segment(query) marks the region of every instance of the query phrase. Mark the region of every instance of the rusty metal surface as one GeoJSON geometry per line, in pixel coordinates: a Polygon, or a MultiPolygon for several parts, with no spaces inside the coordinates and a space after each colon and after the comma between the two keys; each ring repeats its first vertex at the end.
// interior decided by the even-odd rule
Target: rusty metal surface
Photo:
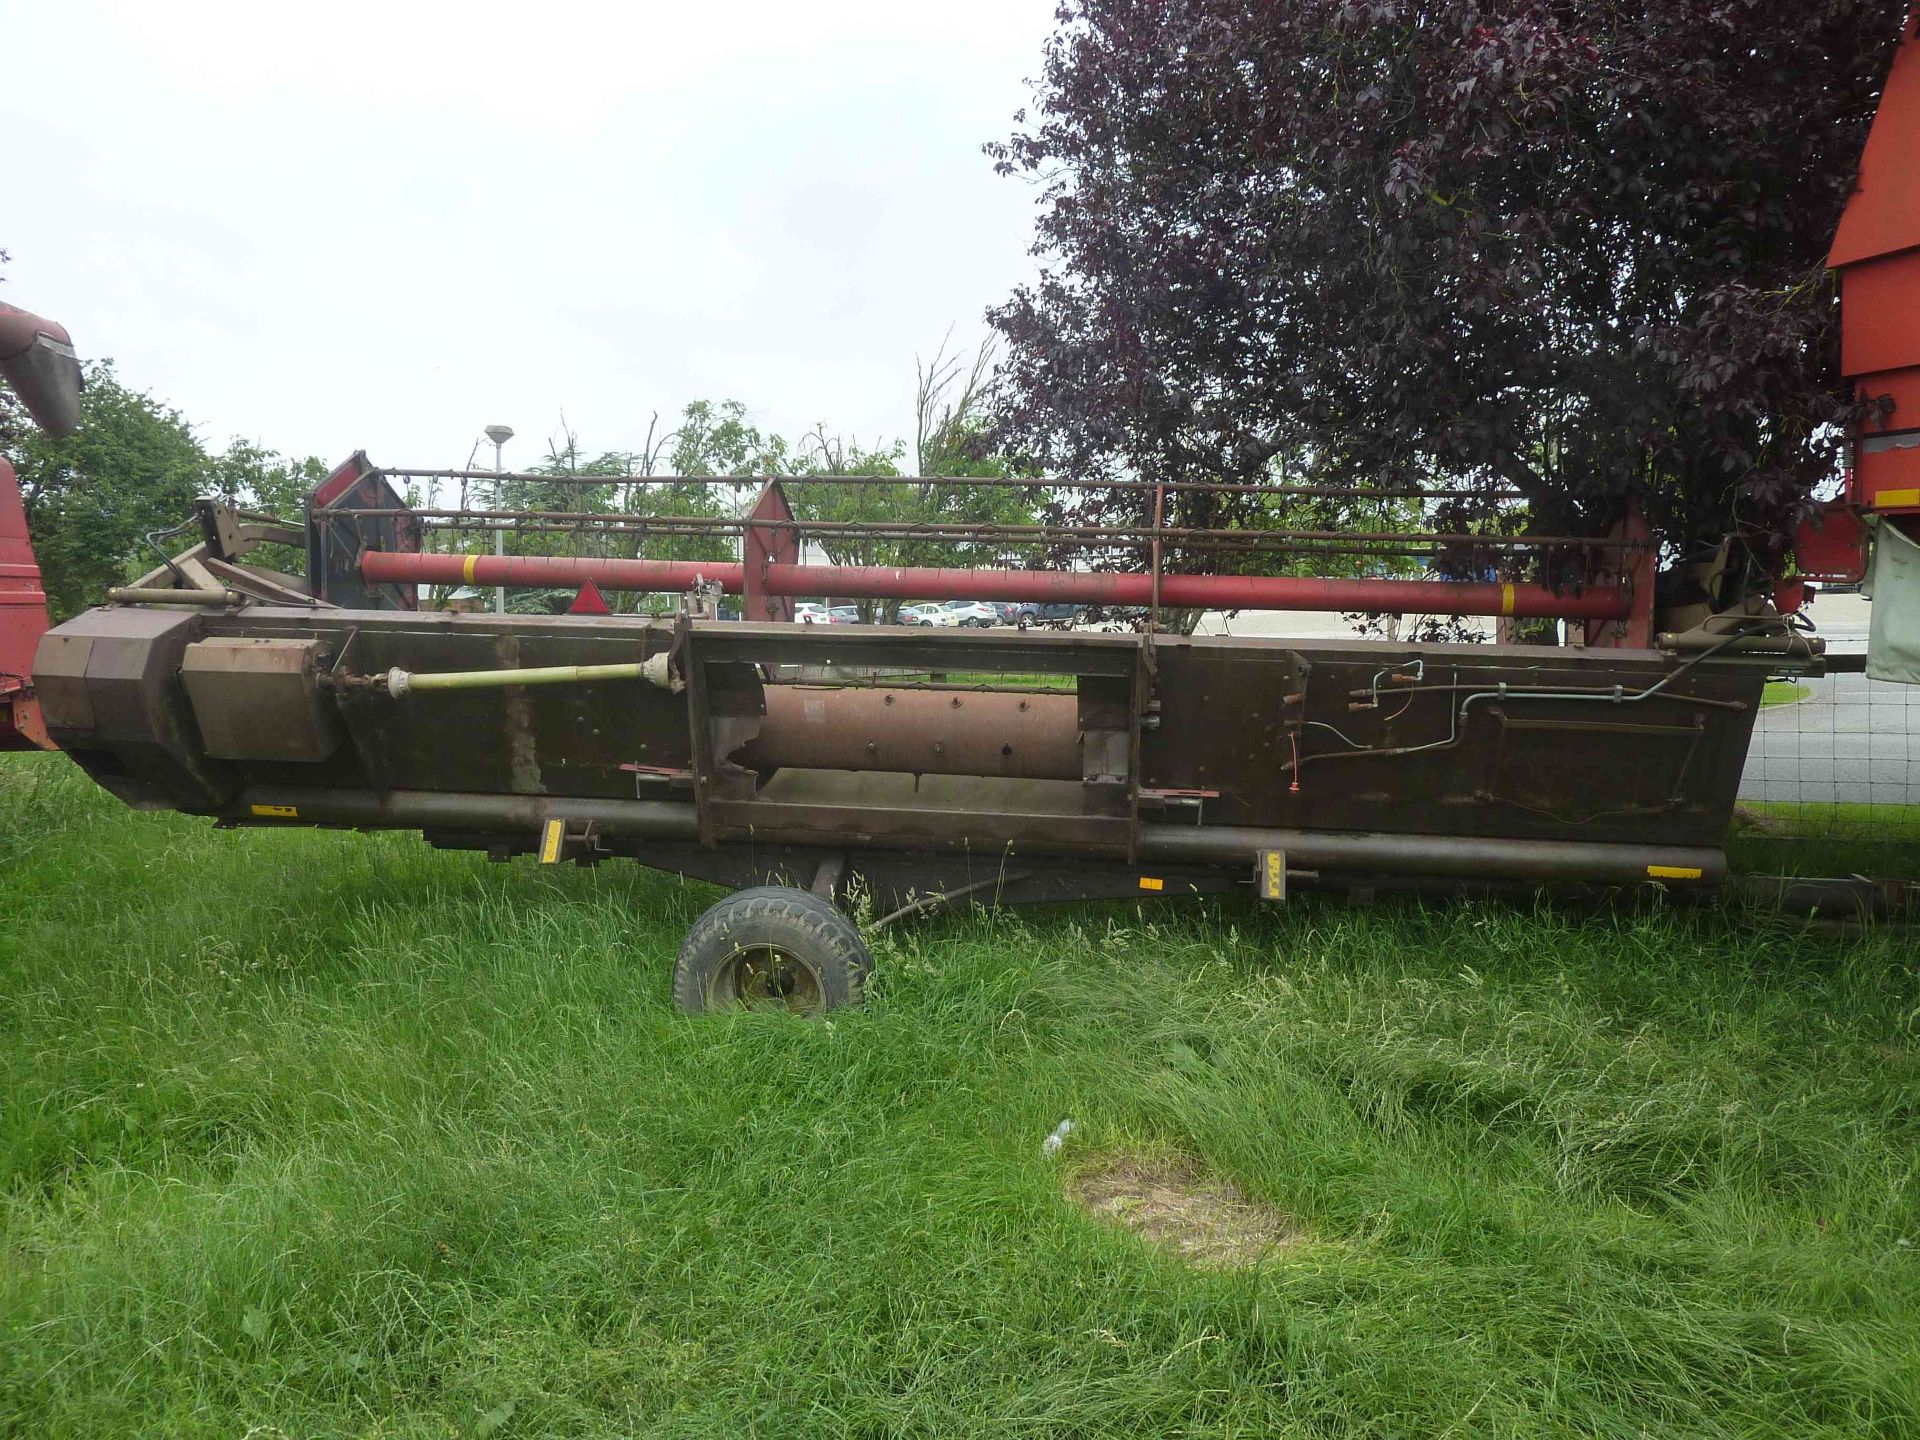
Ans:
{"type": "Polygon", "coordinates": [[[765,686],[766,713],[758,734],[737,755],[748,768],[811,768],[1078,780],[1081,760],[1075,697],[1071,694],[996,694],[792,685],[765,686]]]}
{"type": "Polygon", "coordinates": [[[312,594],[342,608],[369,607],[410,610],[419,606],[415,583],[384,583],[371,576],[363,576],[359,563],[362,553],[370,549],[396,553],[418,552],[421,542],[420,525],[382,473],[372,466],[362,451],[340,464],[308,498],[306,507],[307,573],[312,594]],[[355,508],[385,511],[376,517],[353,512],[355,508]]]}
{"type": "Polygon", "coordinates": [[[794,564],[800,559],[801,539],[791,526],[794,517],[780,482],[767,483],[747,519],[742,538],[742,616],[751,621],[792,621],[795,611],[794,597],[767,594],[761,581],[772,564],[794,564]]]}
{"type": "Polygon", "coordinates": [[[543,817],[722,847],[770,845],[873,854],[1080,855],[1119,865],[1154,854],[1238,867],[1247,836],[1386,836],[1395,843],[1329,851],[1341,864],[1396,865],[1404,875],[1461,873],[1447,854],[1497,853],[1512,877],[1598,866],[1584,878],[1619,880],[1624,856],[1717,850],[1725,829],[1766,667],[1645,652],[1157,636],[1148,668],[1143,636],[657,621],[615,616],[508,617],[249,607],[235,614],[129,608],[91,612],[48,637],[40,666],[60,741],[117,793],[241,823],[319,823],[427,829],[493,850],[529,840],[543,817]],[[208,753],[179,675],[189,644],[267,638],[329,653],[335,681],[321,692],[347,738],[323,760],[218,758],[208,753]],[[922,712],[974,707],[989,740],[1029,702],[1049,779],[989,767],[1016,757],[969,750],[968,774],[915,774],[891,751],[866,757],[860,724],[891,692],[905,722],[885,734],[888,747],[932,734],[922,712]],[[777,737],[817,687],[768,683],[775,662],[1017,678],[1020,691],[888,691],[883,684],[838,688],[828,702],[851,718],[817,749],[752,751],[769,720],[777,737]],[[337,676],[632,662],[672,652],[681,691],[639,681],[394,696],[337,676]],[[1566,868],[1526,854],[1540,845],[1573,845],[1566,868]],[[1034,676],[1070,677],[1071,690],[1034,695],[1034,676]],[[252,805],[290,806],[293,813],[252,815],[252,805]],[[1069,713],[1078,768],[1065,763],[1069,713]]]}
{"type": "Polygon", "coordinates": [[[49,736],[104,787],[137,809],[176,808],[203,813],[224,803],[244,782],[238,770],[205,754],[179,675],[186,646],[206,634],[203,614],[185,610],[128,608],[89,611],[48,632],[36,652],[34,675],[49,736]]]}
{"type": "Polygon", "coordinates": [[[345,731],[336,708],[319,688],[319,672],[332,657],[327,640],[216,636],[186,646],[180,672],[207,756],[227,760],[274,760],[314,762],[326,759],[344,741],[345,731]]]}

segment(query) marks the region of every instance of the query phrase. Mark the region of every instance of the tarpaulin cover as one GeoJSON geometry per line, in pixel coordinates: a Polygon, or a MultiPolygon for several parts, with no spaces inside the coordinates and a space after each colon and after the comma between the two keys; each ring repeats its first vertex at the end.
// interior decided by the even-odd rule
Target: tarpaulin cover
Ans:
{"type": "Polygon", "coordinates": [[[1920,545],[1882,518],[1876,529],[1869,592],[1872,598],[1866,673],[1870,678],[1920,685],[1920,545]]]}

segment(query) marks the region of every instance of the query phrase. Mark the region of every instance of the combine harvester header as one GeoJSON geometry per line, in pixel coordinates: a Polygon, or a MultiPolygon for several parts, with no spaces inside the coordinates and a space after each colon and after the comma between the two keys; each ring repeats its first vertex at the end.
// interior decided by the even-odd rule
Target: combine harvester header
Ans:
{"type": "MultiPolygon", "coordinates": [[[[416,829],[440,845],[589,863],[615,856],[742,888],[690,933],[676,992],[691,1009],[740,1000],[812,1009],[858,997],[866,952],[833,902],[863,890],[888,918],[972,897],[1001,903],[1204,893],[1251,885],[1275,901],[1299,885],[1343,889],[1659,885],[1712,893],[1726,874],[1722,846],[1763,685],[1770,673],[1818,667],[1820,643],[1758,599],[1715,613],[1654,613],[1652,543],[1629,522],[1608,537],[1504,536],[1505,551],[1572,553],[1599,583],[1562,593],[1523,583],[1189,575],[1166,563],[1187,547],[1230,542],[1273,554],[1314,543],[1300,532],[967,528],[968,544],[1080,545],[1143,555],[1145,573],[802,566],[802,544],[830,537],[954,538],[933,526],[796,520],[778,483],[741,518],[619,517],[628,530],[733,543],[741,559],[713,562],[436,554],[425,543],[459,526],[582,522],[487,512],[425,513],[401,504],[391,475],[356,455],[315,492],[302,526],[202,502],[200,543],[44,638],[35,669],[51,738],[105,786],[136,806],[182,809],[230,825],[416,829]],[[1463,645],[1164,634],[1162,608],[1205,605],[1557,616],[1569,625],[1570,646],[1463,645]],[[796,594],[1140,602],[1146,623],[1132,633],[790,624],[796,594]],[[422,584],[587,585],[680,593],[673,616],[459,614],[418,609],[422,584]],[[302,547],[310,579],[274,573],[246,561],[266,541],[302,547]],[[717,618],[720,592],[740,594],[746,619],[717,618]]],[[[1447,547],[1479,536],[1384,536],[1387,549],[1447,547]]]]}
{"type": "MultiPolygon", "coordinates": [[[[409,507],[393,482],[501,475],[382,470],[357,453],[313,492],[298,523],[199,501],[200,542],[42,639],[33,672],[49,739],[129,805],[200,814],[226,826],[420,830],[432,844],[551,863],[622,858],[743,889],[701,917],[682,948],[674,994],[686,1009],[741,1002],[812,1011],[859,998],[867,952],[838,904],[861,892],[891,920],[943,905],[1161,896],[1248,887],[1276,902],[1297,886],[1344,890],[1657,886],[1712,896],[1727,879],[1723,845],[1767,677],[1820,671],[1824,649],[1797,614],[1808,580],[1862,578],[1877,523],[1874,665],[1911,667],[1920,593],[1894,575],[1920,519],[1920,60],[1909,34],[1833,256],[1846,285],[1847,369],[1872,405],[1848,493],[1800,536],[1800,575],[1772,594],[1743,593],[1732,567],[1690,573],[1692,601],[1658,605],[1656,543],[1634,512],[1596,536],[1205,529],[1165,524],[1169,496],[1191,489],[1287,496],[1302,487],[1130,484],[1152,502],[1147,525],[963,525],[795,518],[794,487],[1047,485],[1042,481],[816,477],[766,484],[745,513],[715,517],[409,507]],[[1167,634],[1167,609],[1323,610],[1542,618],[1562,622],[1559,645],[1476,645],[1167,634]],[[1008,601],[1139,608],[1130,633],[792,624],[798,597],[1008,601]],[[557,587],[674,594],[673,614],[494,615],[421,610],[422,586],[557,587]],[[1080,556],[1081,568],[824,566],[802,563],[808,542],[909,542],[1080,556]],[[634,554],[650,538],[699,542],[716,560],[464,554],[451,541],[474,529],[603,534],[634,554]],[[1182,559],[1228,553],[1240,570],[1352,554],[1470,558],[1461,581],[1196,573],[1182,559]],[[264,543],[304,553],[304,576],[252,564],[264,543]],[[719,618],[720,594],[739,595],[742,620],[719,618]]],[[[1905,889],[1853,881],[1776,887],[1789,903],[1888,909],[1905,889]]]]}

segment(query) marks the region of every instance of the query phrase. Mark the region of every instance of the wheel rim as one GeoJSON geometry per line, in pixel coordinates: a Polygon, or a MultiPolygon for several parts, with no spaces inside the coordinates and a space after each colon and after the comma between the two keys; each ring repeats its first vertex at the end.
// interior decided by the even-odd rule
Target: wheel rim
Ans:
{"type": "Polygon", "coordinates": [[[715,1007],[735,1006],[751,1010],[809,1015],[821,1013],[826,1009],[823,983],[817,970],[803,958],[777,945],[764,944],[739,946],[716,971],[709,992],[709,1003],[715,1007]]]}

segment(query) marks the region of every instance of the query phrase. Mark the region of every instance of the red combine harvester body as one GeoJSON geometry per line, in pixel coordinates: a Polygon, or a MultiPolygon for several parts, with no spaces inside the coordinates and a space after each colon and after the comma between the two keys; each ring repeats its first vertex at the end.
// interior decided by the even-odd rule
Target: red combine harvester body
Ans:
{"type": "Polygon", "coordinates": [[[1858,507],[1896,518],[1911,534],[1920,535],[1920,13],[1907,22],[1860,165],[1858,187],[1844,212],[1828,262],[1841,276],[1844,317],[1841,364],[1858,397],[1870,404],[1858,438],[1847,501],[1858,507]]]}
{"type": "MultiPolygon", "coordinates": [[[[48,625],[46,600],[15,473],[9,462],[0,458],[0,749],[50,748],[29,674],[35,650],[48,625]]],[[[9,382],[33,418],[52,434],[69,434],[78,423],[81,376],[69,335],[61,326],[6,304],[0,304],[0,374],[9,382]]]]}
{"type": "Polygon", "coordinates": [[[13,468],[0,458],[0,749],[44,748],[48,744],[31,688],[31,663],[40,638],[49,626],[46,603],[13,468]]]}

